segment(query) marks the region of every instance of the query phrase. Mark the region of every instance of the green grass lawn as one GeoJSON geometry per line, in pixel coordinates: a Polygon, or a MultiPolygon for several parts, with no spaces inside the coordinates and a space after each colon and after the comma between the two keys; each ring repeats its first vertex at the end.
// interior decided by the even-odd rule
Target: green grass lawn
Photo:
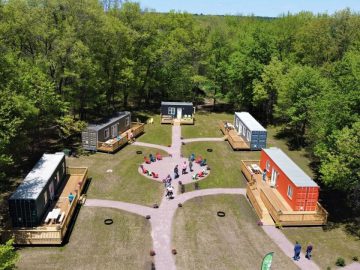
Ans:
{"type": "Polygon", "coordinates": [[[360,239],[348,234],[342,225],[336,228],[325,230],[321,227],[311,227],[283,228],[284,234],[293,242],[298,241],[305,250],[308,243],[312,243],[314,247],[313,252],[313,260],[319,265],[321,269],[326,269],[328,266],[334,269],[336,260],[339,257],[345,258],[346,264],[352,263],[352,259],[355,255],[360,259],[360,239]]]}
{"type": "Polygon", "coordinates": [[[90,269],[151,269],[151,259],[149,255],[149,251],[152,247],[152,243],[150,231],[150,224],[145,218],[125,212],[112,209],[99,208],[81,207],[75,226],[68,244],[62,247],[27,247],[19,249],[20,259],[17,265],[18,269],[90,269]],[[102,222],[107,218],[112,218],[115,222],[111,225],[106,225],[102,222]]]}
{"type": "Polygon", "coordinates": [[[226,120],[232,122],[234,117],[233,114],[222,113],[199,112],[195,114],[195,122],[194,126],[190,125],[182,125],[182,136],[185,138],[209,137],[222,137],[223,135],[219,128],[219,120],[226,120]]]}
{"type": "Polygon", "coordinates": [[[152,124],[146,124],[145,127],[145,133],[138,138],[137,141],[167,146],[171,144],[171,125],[161,125],[160,122],[160,115],[148,115],[148,117],[152,117],[154,119],[154,123],[152,124]]]}
{"type": "Polygon", "coordinates": [[[218,195],[214,196],[207,196],[193,199],[185,203],[182,208],[179,208],[176,213],[173,225],[173,245],[177,250],[176,260],[177,270],[208,269],[227,270],[236,269],[260,269],[261,263],[264,255],[269,252],[275,252],[272,269],[298,269],[296,265],[287,257],[282,252],[256,223],[258,219],[243,195],[218,195]],[[220,210],[225,212],[226,216],[221,218],[215,214],[220,210]]]}
{"type": "Polygon", "coordinates": [[[163,188],[159,182],[153,181],[145,177],[138,173],[138,167],[143,161],[143,155],[147,156],[151,153],[160,152],[166,157],[167,153],[154,149],[129,145],[114,154],[98,153],[90,155],[85,155],[78,158],[68,158],[66,163],[70,166],[87,166],[89,169],[89,176],[92,180],[87,193],[89,198],[105,199],[116,200],[145,205],[150,205],[161,200],[163,188]],[[144,152],[140,155],[136,154],[137,149],[144,152]],[[113,171],[110,173],[106,171],[109,169],[113,171]]]}

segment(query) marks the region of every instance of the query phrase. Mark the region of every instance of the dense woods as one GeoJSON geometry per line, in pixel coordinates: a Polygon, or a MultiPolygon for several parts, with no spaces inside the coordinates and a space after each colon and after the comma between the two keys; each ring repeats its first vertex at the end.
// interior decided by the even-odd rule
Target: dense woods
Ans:
{"type": "Polygon", "coordinates": [[[181,100],[202,102],[197,93],[200,89],[216,102],[225,102],[237,110],[247,110],[253,113],[265,124],[279,125],[283,127],[280,136],[285,136],[292,147],[306,147],[314,162],[314,168],[322,185],[331,190],[341,191],[349,197],[347,203],[360,217],[360,116],[360,15],[344,9],[332,15],[307,13],[289,14],[274,19],[228,16],[198,16],[175,12],[161,14],[140,9],[138,4],[127,3],[120,5],[99,2],[95,0],[14,0],[0,1],[0,176],[3,187],[9,176],[20,172],[13,169],[25,159],[41,149],[41,140],[54,139],[66,139],[80,131],[84,121],[105,115],[120,109],[132,109],[157,108],[160,100],[181,100]]]}

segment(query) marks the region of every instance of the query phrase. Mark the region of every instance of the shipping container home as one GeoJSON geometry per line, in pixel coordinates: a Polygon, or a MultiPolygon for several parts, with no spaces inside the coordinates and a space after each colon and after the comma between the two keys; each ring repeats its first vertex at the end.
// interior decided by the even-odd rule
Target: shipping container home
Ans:
{"type": "Polygon", "coordinates": [[[12,195],[8,201],[9,205],[9,209],[13,227],[34,227],[39,225],[51,202],[55,199],[55,195],[65,179],[66,170],[65,157],[64,153],[56,153],[54,154],[44,154],[34,167],[26,177],[23,182],[12,195]]]}
{"type": "Polygon", "coordinates": [[[310,225],[322,225],[326,223],[328,214],[326,210],[319,204],[319,186],[301,169],[279,148],[269,148],[267,149],[262,149],[260,161],[252,160],[254,161],[244,160],[241,161],[241,169],[248,182],[247,190],[247,194],[259,217],[264,219],[271,223],[269,220],[269,215],[277,223],[287,226],[310,225]]]}
{"type": "Polygon", "coordinates": [[[86,129],[82,131],[82,145],[85,150],[94,151],[113,152],[117,150],[122,146],[128,143],[129,139],[130,132],[134,138],[138,136],[144,132],[144,123],[131,122],[131,112],[117,112],[113,117],[105,119],[97,123],[92,124],[88,125],[86,129]]]}
{"type": "Polygon", "coordinates": [[[161,102],[161,124],[177,124],[175,123],[184,124],[194,124],[194,119],[195,109],[192,102],[161,102]]]}
{"type": "Polygon", "coordinates": [[[249,145],[251,150],[261,150],[262,148],[266,148],[267,131],[254,117],[247,112],[236,112],[234,116],[234,127],[237,134],[243,138],[249,145]]]}

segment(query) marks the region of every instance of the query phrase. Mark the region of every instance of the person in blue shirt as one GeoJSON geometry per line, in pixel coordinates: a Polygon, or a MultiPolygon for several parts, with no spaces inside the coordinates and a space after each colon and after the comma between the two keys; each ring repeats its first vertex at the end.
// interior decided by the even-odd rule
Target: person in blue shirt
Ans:
{"type": "Polygon", "coordinates": [[[71,204],[75,197],[72,193],[71,191],[69,195],[68,194],[69,203],[71,204]]]}
{"type": "Polygon", "coordinates": [[[295,260],[299,260],[300,258],[301,249],[301,245],[296,241],[294,248],[294,255],[293,259],[295,260]]]}

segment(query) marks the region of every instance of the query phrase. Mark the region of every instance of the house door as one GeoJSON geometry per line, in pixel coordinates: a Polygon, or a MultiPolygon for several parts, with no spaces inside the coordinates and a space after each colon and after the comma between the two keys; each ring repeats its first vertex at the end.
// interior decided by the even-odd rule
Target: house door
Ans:
{"type": "Polygon", "coordinates": [[[238,129],[238,134],[241,134],[242,132],[242,124],[239,124],[238,129]]]}
{"type": "Polygon", "coordinates": [[[182,108],[177,108],[177,119],[179,119],[179,121],[182,117],[182,108]]]}
{"type": "Polygon", "coordinates": [[[271,178],[270,182],[270,186],[275,187],[277,182],[278,174],[278,172],[273,169],[272,170],[271,178]]]}

